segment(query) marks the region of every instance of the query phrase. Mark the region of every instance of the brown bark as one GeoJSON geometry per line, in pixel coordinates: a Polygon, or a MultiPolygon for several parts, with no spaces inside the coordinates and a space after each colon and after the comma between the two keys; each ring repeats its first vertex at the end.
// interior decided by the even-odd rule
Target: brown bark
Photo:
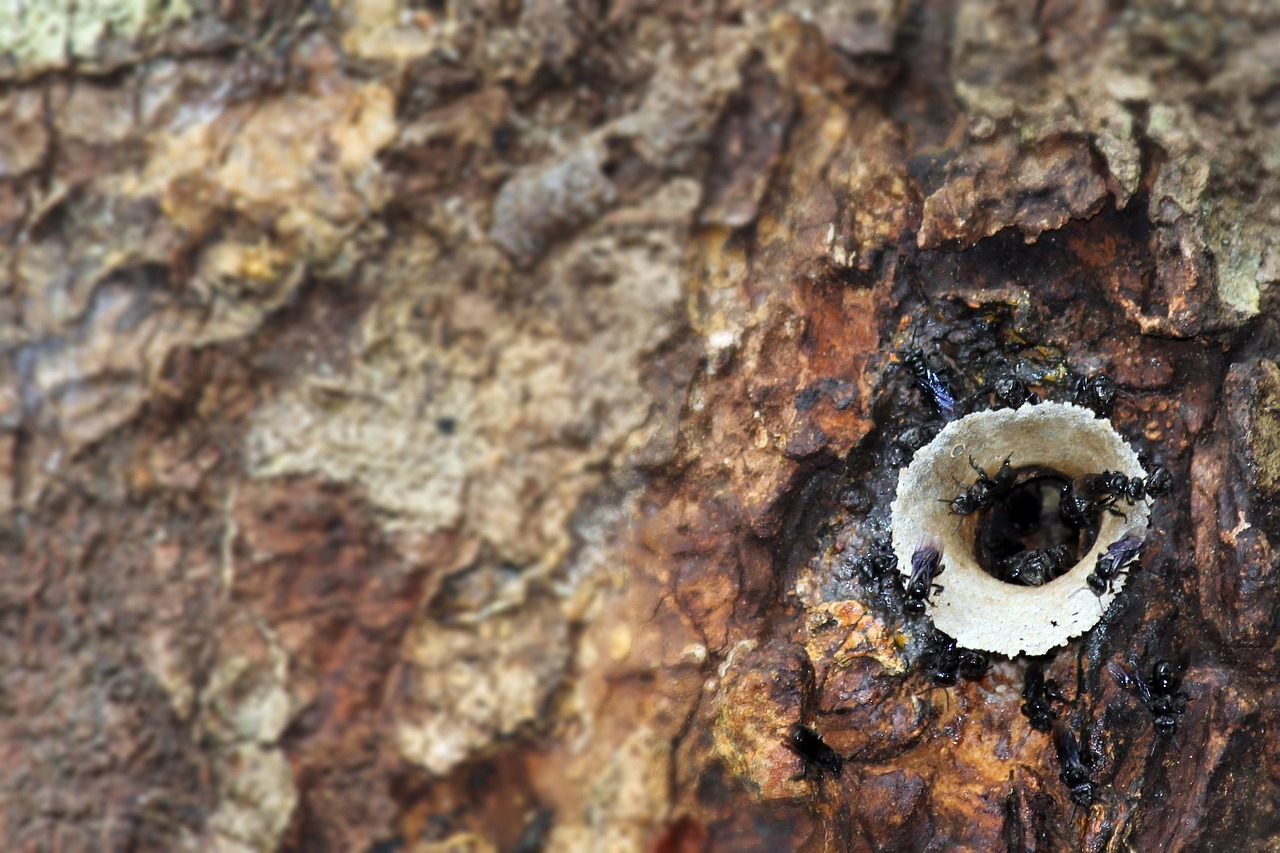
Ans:
{"type": "Polygon", "coordinates": [[[608,2],[577,0],[194,2],[25,4],[0,30],[0,190],[4,561],[0,565],[0,837],[6,850],[1111,850],[1274,849],[1280,834],[1280,693],[1276,692],[1280,459],[1274,284],[1280,276],[1279,14],[1264,3],[1081,0],[608,2]],[[1140,571],[1097,629],[1058,652],[1050,668],[1073,700],[1063,717],[1087,728],[1099,801],[1073,808],[1049,740],[1018,714],[1024,661],[1000,661],[983,681],[934,689],[917,667],[923,629],[851,568],[888,525],[902,430],[931,417],[896,355],[914,340],[929,346],[971,393],[992,373],[994,353],[1037,369],[1044,396],[1068,399],[1067,371],[1107,370],[1123,388],[1112,423],[1174,472],[1174,490],[1157,503],[1140,571]],[[1186,658],[1189,707],[1172,742],[1153,739],[1150,714],[1102,673],[1107,661],[1186,658]],[[837,778],[805,780],[783,737],[802,718],[852,760],[837,778]]]}

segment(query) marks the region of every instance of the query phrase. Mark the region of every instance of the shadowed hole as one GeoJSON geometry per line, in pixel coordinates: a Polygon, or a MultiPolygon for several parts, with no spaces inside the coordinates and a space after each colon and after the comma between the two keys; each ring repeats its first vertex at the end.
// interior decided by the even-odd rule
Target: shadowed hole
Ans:
{"type": "Polygon", "coordinates": [[[1010,561],[1034,551],[1042,551],[1060,547],[1064,549],[1061,570],[1053,579],[1064,574],[1078,563],[1081,555],[1088,553],[1098,534],[1101,518],[1096,516],[1087,529],[1075,530],[1062,521],[1058,511],[1061,492],[1071,480],[1059,472],[1038,468],[1018,470],[1015,475],[1015,486],[992,506],[978,513],[974,553],[978,563],[988,574],[1004,582],[1017,584],[1021,582],[1010,577],[1010,561]]]}

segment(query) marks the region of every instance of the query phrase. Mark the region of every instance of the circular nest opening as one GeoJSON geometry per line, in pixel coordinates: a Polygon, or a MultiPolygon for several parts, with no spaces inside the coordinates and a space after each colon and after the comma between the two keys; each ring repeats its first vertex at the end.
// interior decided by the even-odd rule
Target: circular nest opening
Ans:
{"type": "Polygon", "coordinates": [[[1047,403],[1018,409],[979,412],[950,423],[901,472],[892,511],[893,543],[901,571],[909,575],[914,553],[928,542],[940,550],[942,571],[927,606],[935,625],[966,647],[1004,654],[1041,654],[1088,630],[1098,621],[1127,579],[1122,576],[1100,597],[1089,588],[1086,579],[1108,546],[1128,536],[1144,537],[1149,514],[1145,501],[1099,513],[1090,526],[1078,531],[1062,523],[1057,512],[1057,497],[1074,478],[1107,470],[1140,477],[1145,476],[1136,454],[1105,419],[1096,419],[1092,411],[1069,404],[1047,403]],[[962,516],[952,512],[951,500],[980,478],[975,466],[997,479],[1007,459],[1014,486],[989,506],[962,516]],[[1008,559],[1047,548],[1059,548],[1060,563],[1047,582],[1029,585],[1008,578],[1008,559]]]}
{"type": "MultiPolygon", "coordinates": [[[[1014,471],[1014,484],[1007,494],[999,498],[989,507],[978,512],[974,550],[979,566],[988,574],[1003,582],[1024,585],[1040,585],[1018,575],[1018,568],[1026,564],[1028,556],[1048,552],[1063,560],[1065,567],[1073,566],[1094,546],[1100,526],[1100,519],[1094,519],[1084,528],[1076,529],[1063,522],[1058,512],[1061,495],[1072,479],[1058,471],[1041,468],[1022,468],[1014,471]]],[[[1053,582],[1059,579],[1056,575],[1040,582],[1053,582]]]]}

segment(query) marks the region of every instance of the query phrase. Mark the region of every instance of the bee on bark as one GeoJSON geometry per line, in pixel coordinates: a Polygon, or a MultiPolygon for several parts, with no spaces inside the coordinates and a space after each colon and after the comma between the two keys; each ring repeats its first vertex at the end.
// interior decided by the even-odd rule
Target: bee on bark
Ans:
{"type": "Polygon", "coordinates": [[[954,420],[957,413],[957,404],[956,397],[949,384],[930,364],[924,351],[920,349],[912,349],[902,357],[902,361],[930,402],[946,421],[954,420]]]}
{"type": "Polygon", "coordinates": [[[1135,671],[1131,671],[1114,661],[1108,664],[1107,668],[1113,679],[1123,688],[1140,699],[1152,716],[1154,729],[1160,736],[1171,737],[1176,733],[1178,717],[1185,712],[1188,696],[1180,690],[1181,679],[1172,663],[1161,658],[1154,663],[1150,681],[1145,680],[1135,671]]]}
{"type": "Polygon", "coordinates": [[[1146,494],[1149,498],[1155,498],[1168,492],[1172,485],[1172,473],[1162,465],[1155,465],[1143,483],[1146,494]]]}
{"type": "Polygon", "coordinates": [[[974,649],[960,648],[958,652],[959,659],[958,664],[960,675],[967,680],[979,680],[985,676],[990,667],[990,657],[985,653],[974,649]]]}
{"type": "Polygon", "coordinates": [[[1073,732],[1061,723],[1054,725],[1054,743],[1061,771],[1059,778],[1069,790],[1072,801],[1078,805],[1087,808],[1092,804],[1095,792],[1090,776],[1089,762],[1082,758],[1076,737],[1073,732]]]}
{"type": "Polygon", "coordinates": [[[891,464],[899,465],[909,462],[918,450],[929,443],[936,436],[943,424],[937,420],[909,427],[890,442],[891,464]]]}
{"type": "Polygon", "coordinates": [[[802,760],[802,770],[792,780],[821,781],[827,777],[836,778],[843,772],[846,761],[844,757],[824,741],[820,733],[803,723],[796,723],[792,725],[784,744],[802,760]]]}
{"type": "Polygon", "coordinates": [[[935,631],[929,642],[929,646],[921,657],[921,665],[927,678],[934,684],[940,686],[954,686],[959,678],[959,652],[955,640],[941,631],[935,631]]]}
{"type": "Polygon", "coordinates": [[[1111,495],[1113,499],[1107,506],[1113,506],[1116,501],[1122,499],[1131,506],[1145,499],[1153,499],[1169,491],[1172,483],[1172,476],[1168,469],[1157,465],[1145,479],[1140,477],[1130,477],[1120,472],[1103,471],[1102,475],[1089,475],[1092,479],[1090,484],[1094,489],[1111,495]]]}
{"type": "Polygon", "coordinates": [[[1020,709],[1033,729],[1043,732],[1050,732],[1059,716],[1052,706],[1051,702],[1066,703],[1067,699],[1055,681],[1051,679],[1046,680],[1044,676],[1043,663],[1034,660],[1029,666],[1024,677],[1024,685],[1022,694],[1024,701],[1020,709]]]}
{"type": "Polygon", "coordinates": [[[1040,397],[1029,389],[1025,382],[1012,371],[1007,371],[996,376],[984,390],[989,391],[994,395],[998,407],[1002,406],[1013,409],[1017,409],[1026,404],[1034,405],[1040,403],[1040,397]]]}
{"type": "Polygon", "coordinates": [[[866,580],[871,581],[879,581],[893,573],[898,565],[898,559],[886,537],[875,541],[873,548],[855,561],[856,566],[866,580]]]}
{"type": "Polygon", "coordinates": [[[878,580],[888,575],[898,566],[897,556],[891,552],[886,553],[875,553],[864,556],[857,561],[858,568],[865,578],[872,580],[878,580]]]}
{"type": "Polygon", "coordinates": [[[897,599],[905,605],[907,598],[903,574],[898,571],[899,560],[887,536],[875,540],[871,548],[848,564],[837,569],[837,577],[843,580],[850,580],[856,571],[867,588],[886,592],[891,595],[896,592],[897,599]]]}
{"type": "Polygon", "coordinates": [[[1111,412],[1118,389],[1114,379],[1102,372],[1097,372],[1077,379],[1074,389],[1073,400],[1076,404],[1092,409],[1098,417],[1107,417],[1111,412]]]}
{"type": "Polygon", "coordinates": [[[984,677],[990,666],[990,659],[985,653],[975,650],[959,647],[954,638],[939,630],[935,630],[929,640],[929,645],[921,657],[921,665],[930,681],[936,685],[943,686],[954,686],[960,677],[970,680],[978,680],[984,677]]]}
{"type": "Polygon", "coordinates": [[[931,593],[944,591],[944,587],[934,582],[935,578],[943,573],[939,544],[936,539],[930,539],[920,546],[912,556],[912,570],[904,591],[904,610],[914,615],[924,614],[931,593]]]}
{"type": "Polygon", "coordinates": [[[1130,506],[1146,498],[1145,481],[1140,477],[1130,477],[1120,472],[1112,472],[1108,470],[1104,470],[1101,475],[1097,475],[1103,481],[1100,489],[1112,495],[1113,502],[1124,499],[1130,506]]]}

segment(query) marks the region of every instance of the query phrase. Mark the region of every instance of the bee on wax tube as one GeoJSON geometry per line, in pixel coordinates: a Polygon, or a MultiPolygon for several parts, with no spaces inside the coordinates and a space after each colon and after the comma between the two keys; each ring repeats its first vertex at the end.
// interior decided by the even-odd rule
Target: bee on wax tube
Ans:
{"type": "Polygon", "coordinates": [[[1098,556],[1093,572],[1085,578],[1090,589],[1099,597],[1111,591],[1112,585],[1122,572],[1132,572],[1141,567],[1136,558],[1142,544],[1142,538],[1131,534],[1114,543],[1102,554],[1098,556]]]}

